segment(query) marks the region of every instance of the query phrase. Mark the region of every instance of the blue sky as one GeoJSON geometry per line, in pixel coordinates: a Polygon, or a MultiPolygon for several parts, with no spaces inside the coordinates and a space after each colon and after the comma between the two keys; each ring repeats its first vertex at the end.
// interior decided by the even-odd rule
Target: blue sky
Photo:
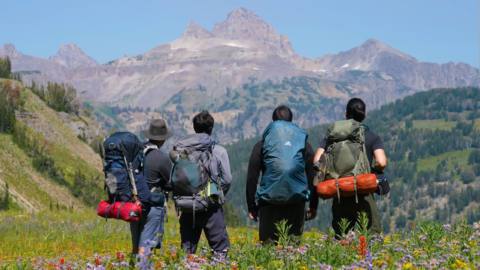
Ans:
{"type": "Polygon", "coordinates": [[[480,67],[480,5],[478,0],[377,0],[283,1],[273,0],[239,1],[214,0],[190,1],[178,0],[172,1],[134,0],[84,0],[80,1],[50,0],[10,0],[3,1],[0,19],[0,44],[12,43],[23,53],[45,57],[53,55],[61,44],[73,42],[80,46],[85,52],[100,62],[106,62],[126,54],[131,55],[142,53],[157,45],[168,42],[180,36],[189,21],[195,21],[209,29],[217,22],[224,20],[229,11],[239,7],[244,7],[253,11],[276,28],[279,33],[287,35],[298,53],[308,57],[318,57],[328,53],[334,53],[357,46],[369,38],[376,38],[423,61],[438,62],[459,61],[480,67]]]}

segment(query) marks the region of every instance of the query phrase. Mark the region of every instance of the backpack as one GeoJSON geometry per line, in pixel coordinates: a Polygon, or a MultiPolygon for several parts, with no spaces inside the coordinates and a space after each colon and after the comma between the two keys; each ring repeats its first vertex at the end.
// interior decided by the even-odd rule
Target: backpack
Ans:
{"type": "Polygon", "coordinates": [[[106,138],[103,144],[103,150],[102,155],[104,163],[105,185],[110,201],[133,201],[138,199],[137,196],[138,194],[136,181],[138,177],[135,177],[141,173],[141,169],[143,161],[143,145],[140,141],[137,136],[129,132],[116,132],[106,138]]]}
{"type": "Polygon", "coordinates": [[[216,203],[223,204],[224,200],[223,196],[223,192],[220,187],[220,177],[217,160],[213,154],[213,149],[215,143],[208,134],[195,134],[186,137],[176,142],[170,154],[173,164],[170,180],[172,188],[173,198],[177,209],[183,212],[187,212],[206,211],[212,203],[216,203]]]}
{"type": "Polygon", "coordinates": [[[356,201],[358,202],[356,180],[356,176],[370,173],[370,166],[365,147],[365,127],[359,122],[351,119],[349,120],[343,120],[335,122],[327,131],[327,148],[324,155],[325,157],[322,163],[322,167],[320,170],[324,175],[324,179],[334,179],[337,183],[337,196],[340,201],[340,193],[338,181],[339,178],[353,176],[355,181],[354,184],[356,201]]]}
{"type": "Polygon", "coordinates": [[[263,134],[263,140],[262,153],[264,166],[264,170],[256,196],[257,202],[261,200],[273,204],[286,204],[304,201],[308,201],[309,193],[308,184],[305,169],[305,163],[304,156],[306,149],[306,142],[308,135],[303,129],[292,123],[287,121],[278,120],[271,123],[266,129],[263,134]]]}

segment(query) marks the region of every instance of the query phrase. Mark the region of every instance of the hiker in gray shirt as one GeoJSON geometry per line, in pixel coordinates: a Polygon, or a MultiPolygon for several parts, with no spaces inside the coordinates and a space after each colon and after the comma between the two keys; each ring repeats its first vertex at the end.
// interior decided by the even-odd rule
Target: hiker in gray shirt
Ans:
{"type": "Polygon", "coordinates": [[[175,147],[185,147],[191,149],[196,149],[197,152],[208,151],[207,149],[211,149],[212,157],[212,162],[211,169],[214,171],[210,177],[215,178],[213,175],[219,175],[218,183],[223,192],[221,200],[214,202],[209,202],[207,207],[203,210],[190,212],[182,212],[180,218],[180,224],[181,244],[183,249],[190,254],[196,252],[197,247],[202,231],[204,231],[208,242],[215,255],[225,257],[230,246],[230,244],[226,228],[224,213],[222,207],[224,195],[228,192],[232,179],[228,155],[225,148],[215,143],[211,136],[214,123],[214,119],[207,111],[203,111],[195,116],[193,120],[194,129],[196,134],[190,135],[178,141],[175,147]]]}

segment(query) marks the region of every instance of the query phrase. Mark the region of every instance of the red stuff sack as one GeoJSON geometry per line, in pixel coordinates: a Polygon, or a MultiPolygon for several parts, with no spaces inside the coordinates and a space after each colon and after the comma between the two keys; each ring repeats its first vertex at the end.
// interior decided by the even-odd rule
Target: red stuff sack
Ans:
{"type": "Polygon", "coordinates": [[[129,222],[134,222],[139,221],[141,217],[142,209],[140,202],[116,202],[112,204],[107,201],[103,200],[97,205],[97,215],[105,218],[109,218],[120,219],[129,222]]]}
{"type": "MultiPolygon", "coordinates": [[[[342,197],[351,197],[355,195],[355,193],[364,195],[368,194],[373,193],[377,190],[377,178],[375,174],[362,174],[356,176],[356,184],[353,176],[338,178],[338,191],[342,197]]],[[[337,181],[334,179],[330,179],[319,183],[316,188],[317,192],[320,198],[327,199],[337,196],[337,181]]]]}

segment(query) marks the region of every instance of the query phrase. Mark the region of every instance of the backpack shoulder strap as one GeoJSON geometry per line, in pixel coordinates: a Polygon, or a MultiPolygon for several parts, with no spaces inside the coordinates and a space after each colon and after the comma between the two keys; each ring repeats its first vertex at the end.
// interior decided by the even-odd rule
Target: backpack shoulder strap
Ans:
{"type": "Polygon", "coordinates": [[[353,172],[355,176],[359,174],[366,173],[370,173],[370,166],[367,154],[365,142],[365,129],[362,125],[360,132],[360,137],[362,141],[362,150],[360,153],[355,165],[353,172]]]}
{"type": "Polygon", "coordinates": [[[145,157],[154,150],[156,150],[160,148],[156,145],[149,143],[145,145],[143,151],[144,157],[145,157]]]}

